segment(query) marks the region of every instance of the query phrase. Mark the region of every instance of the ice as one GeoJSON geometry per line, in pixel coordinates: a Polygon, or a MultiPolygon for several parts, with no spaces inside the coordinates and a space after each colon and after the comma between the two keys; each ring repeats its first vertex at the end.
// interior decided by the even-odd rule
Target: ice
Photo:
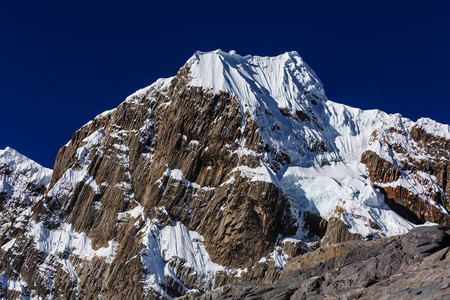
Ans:
{"type": "Polygon", "coordinates": [[[360,234],[365,237],[377,234],[381,236],[390,236],[406,233],[415,226],[401,217],[390,209],[384,202],[382,194],[374,188],[370,180],[364,174],[363,165],[337,163],[332,165],[324,166],[320,168],[309,168],[291,167],[284,173],[282,182],[289,195],[301,204],[303,208],[319,215],[327,220],[334,215],[337,206],[344,210],[340,217],[349,227],[350,232],[360,234]],[[377,228],[372,228],[371,223],[377,224],[377,228]]]}
{"type": "Polygon", "coordinates": [[[300,202],[303,208],[319,215],[326,219],[330,218],[341,201],[353,201],[370,206],[382,205],[383,201],[382,195],[376,191],[368,178],[362,175],[362,172],[357,164],[346,164],[341,162],[331,165],[327,165],[319,168],[313,167],[308,168],[294,167],[289,167],[283,175],[282,183],[286,192],[294,199],[300,202]]]}

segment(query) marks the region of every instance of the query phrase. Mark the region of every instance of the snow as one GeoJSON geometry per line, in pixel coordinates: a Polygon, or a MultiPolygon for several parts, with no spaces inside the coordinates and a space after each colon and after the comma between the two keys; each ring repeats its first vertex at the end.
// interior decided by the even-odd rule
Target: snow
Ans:
{"type": "Polygon", "coordinates": [[[86,181],[85,185],[86,184],[89,185],[93,191],[95,195],[96,194],[100,194],[100,189],[98,185],[96,184],[95,180],[91,175],[86,181]]]}
{"type": "Polygon", "coordinates": [[[209,191],[214,190],[214,188],[206,186],[201,186],[198,184],[194,182],[192,182],[186,179],[183,175],[182,171],[178,169],[175,169],[171,170],[167,165],[167,169],[164,175],[178,181],[182,181],[186,186],[205,191],[209,191]]]}
{"type": "MultiPolygon", "coordinates": [[[[181,258],[195,256],[195,253],[191,253],[193,241],[189,237],[189,233],[186,232],[187,229],[182,225],[178,225],[179,236],[178,234],[167,228],[172,226],[165,227],[161,230],[157,227],[157,222],[150,222],[143,216],[146,221],[148,222],[146,227],[142,230],[144,233],[143,244],[145,248],[140,252],[140,256],[143,267],[145,271],[144,276],[144,291],[151,289],[157,292],[167,299],[173,299],[166,292],[163,287],[167,285],[166,276],[171,277],[178,282],[180,282],[175,273],[166,262],[171,258],[175,256],[181,258]],[[177,241],[181,244],[178,245],[172,243],[177,241]],[[184,238],[183,234],[187,234],[188,238],[184,238]],[[187,245],[183,244],[185,242],[189,243],[187,245]],[[176,236],[172,236],[173,232],[176,236]],[[176,256],[178,255],[184,256],[185,257],[176,256]],[[171,255],[167,253],[169,251],[171,255]]],[[[185,292],[190,291],[185,287],[185,292]]],[[[204,253],[207,255],[206,251],[203,249],[204,253]]]]}
{"type": "Polygon", "coordinates": [[[14,237],[13,239],[12,239],[8,242],[4,244],[1,248],[2,250],[6,252],[7,251],[12,248],[16,240],[14,237]]]}
{"type": "MultiPolygon", "coordinates": [[[[52,170],[47,168],[43,167],[30,159],[26,157],[10,147],[6,147],[4,150],[0,150],[0,166],[4,165],[7,166],[16,173],[19,173],[25,176],[29,182],[37,186],[47,186],[50,182],[52,174],[52,170]]],[[[5,190],[4,186],[5,184],[4,180],[4,176],[0,174],[0,179],[3,179],[0,182],[0,190],[5,190]]]]}
{"type": "Polygon", "coordinates": [[[148,95],[148,94],[151,89],[154,89],[158,91],[163,92],[169,87],[171,82],[174,77],[169,77],[171,78],[161,78],[151,85],[144,88],[140,89],[127,97],[125,100],[125,104],[126,103],[138,104],[139,100],[139,99],[143,98],[148,95]]]}
{"type": "Polygon", "coordinates": [[[251,149],[245,148],[239,148],[235,150],[230,154],[234,154],[238,155],[238,157],[248,156],[261,157],[262,155],[262,154],[255,151],[251,149]]]}
{"type": "Polygon", "coordinates": [[[283,175],[282,183],[285,191],[293,198],[300,202],[302,207],[309,211],[320,214],[322,218],[329,219],[333,214],[340,201],[349,201],[356,202],[370,206],[377,206],[383,204],[383,198],[381,194],[375,190],[372,184],[368,178],[362,175],[362,172],[357,164],[346,164],[341,162],[331,165],[327,165],[319,168],[313,167],[308,168],[296,167],[289,167],[283,175]]]}
{"type": "MultiPolygon", "coordinates": [[[[20,280],[18,281],[14,281],[10,279],[6,276],[4,272],[3,272],[1,273],[0,274],[0,291],[4,288],[6,288],[6,290],[19,292],[23,292],[24,288],[28,287],[27,286],[27,285],[24,281],[20,280]]],[[[1,299],[5,299],[7,298],[3,298],[1,299]]]]}
{"type": "Polygon", "coordinates": [[[176,180],[184,180],[183,174],[182,174],[181,170],[175,169],[171,171],[170,176],[172,178],[176,180]]]}
{"type": "Polygon", "coordinates": [[[160,237],[161,249],[164,254],[166,260],[169,260],[173,257],[178,257],[186,260],[185,265],[197,270],[203,274],[211,274],[217,271],[224,270],[224,267],[218,265],[212,262],[208,254],[205,249],[204,242],[204,238],[196,232],[188,230],[185,226],[176,221],[174,226],[168,226],[162,229],[160,233],[160,237]]]}
{"type": "Polygon", "coordinates": [[[141,216],[144,212],[144,209],[138,202],[137,205],[132,209],[128,211],[123,212],[118,214],[118,220],[121,220],[129,216],[133,218],[137,218],[141,216]]]}
{"type": "MultiPolygon", "coordinates": [[[[146,225],[140,232],[143,236],[142,242],[145,248],[140,252],[141,261],[144,267],[144,291],[151,289],[156,291],[164,297],[168,299],[173,299],[165,292],[164,287],[167,283],[167,277],[170,277],[181,284],[185,289],[184,293],[189,293],[195,291],[187,289],[176,275],[174,267],[171,267],[171,261],[181,259],[183,266],[190,268],[193,275],[200,276],[204,287],[210,289],[214,288],[214,280],[216,272],[225,272],[230,275],[237,277],[241,277],[243,272],[248,272],[248,269],[230,269],[215,263],[211,259],[204,245],[205,238],[197,232],[189,230],[182,223],[172,221],[170,225],[161,228],[159,221],[155,219],[151,220],[147,219],[142,211],[141,216],[146,225]]],[[[169,217],[164,207],[156,208],[169,217]]]]}
{"type": "Polygon", "coordinates": [[[96,256],[99,257],[104,258],[107,263],[111,263],[114,258],[116,250],[118,244],[114,240],[108,241],[108,246],[97,250],[93,250],[91,241],[84,232],[80,233],[76,232],[71,224],[64,223],[60,229],[52,230],[47,229],[42,222],[37,223],[32,220],[28,226],[28,235],[32,237],[34,241],[36,249],[48,255],[52,254],[57,258],[58,254],[67,253],[71,253],[82,259],[90,260],[96,256]]]}
{"type": "MultiPolygon", "coordinates": [[[[4,234],[10,234],[5,230],[12,225],[15,228],[22,229],[26,223],[26,219],[32,214],[30,208],[42,198],[41,194],[31,192],[34,190],[44,189],[49,185],[52,174],[52,170],[45,168],[11,148],[7,147],[6,149],[0,151],[0,192],[4,198],[1,204],[2,208],[2,212],[0,215],[0,237],[4,234]],[[15,223],[11,224],[12,218],[15,218],[15,223]]],[[[12,245],[10,242],[3,246],[5,251],[12,245]]]]}
{"type": "Polygon", "coordinates": [[[111,110],[104,111],[104,112],[96,116],[95,119],[100,119],[107,116],[111,114],[115,111],[115,109],[111,109],[111,110]]]}
{"type": "Polygon", "coordinates": [[[436,203],[430,196],[430,190],[434,193],[439,193],[445,197],[446,199],[445,192],[438,186],[437,182],[436,177],[427,173],[419,171],[414,174],[418,175],[413,177],[411,171],[406,171],[406,176],[400,177],[397,181],[388,183],[377,183],[381,187],[396,187],[401,186],[407,189],[411,194],[419,196],[422,199],[435,206],[443,213],[449,215],[449,213],[440,203],[436,203]]]}
{"type": "Polygon", "coordinates": [[[72,169],[68,169],[63,175],[59,181],[48,191],[48,195],[57,199],[68,196],[72,195],[73,190],[79,182],[83,182],[91,188],[94,194],[99,194],[100,190],[93,177],[89,175],[90,174],[86,171],[87,167],[79,171],[75,171],[72,169]]]}
{"type": "Polygon", "coordinates": [[[294,50],[275,57],[241,56],[232,51],[228,53],[220,50],[210,52],[197,52],[187,61],[192,79],[189,85],[209,88],[216,92],[223,91],[235,96],[240,102],[242,106],[254,107],[263,101],[275,100],[278,107],[285,107],[291,109],[301,109],[302,105],[299,101],[302,97],[304,90],[325,95],[322,86],[316,75],[294,50]]]}
{"type": "Polygon", "coordinates": [[[101,128],[82,140],[83,145],[78,148],[75,155],[76,161],[79,165],[79,169],[73,168],[69,168],[52,188],[52,189],[48,191],[48,195],[57,199],[60,199],[71,195],[73,190],[78,183],[82,182],[91,188],[94,194],[100,194],[100,188],[93,177],[92,177],[87,170],[90,162],[88,158],[90,151],[100,151],[102,141],[105,139],[106,135],[105,130],[101,128]]]}
{"type": "Polygon", "coordinates": [[[140,129],[142,136],[140,140],[142,142],[144,142],[144,138],[146,139],[151,137],[155,134],[154,133],[153,127],[155,123],[154,117],[154,113],[149,107],[148,112],[150,117],[146,120],[145,120],[143,125],[140,129]]]}
{"type": "Polygon", "coordinates": [[[402,218],[385,204],[381,205],[378,207],[369,207],[355,204],[351,202],[347,202],[341,206],[348,211],[341,213],[341,220],[348,226],[351,233],[357,233],[365,237],[372,237],[377,234],[383,237],[385,237],[405,234],[410,230],[417,226],[402,218]],[[379,226],[379,229],[375,229],[370,226],[369,219],[379,226]]]}
{"type": "Polygon", "coordinates": [[[263,182],[274,183],[278,183],[278,179],[276,177],[275,173],[265,164],[263,164],[263,165],[256,168],[251,168],[247,166],[239,166],[235,168],[231,171],[231,173],[239,171],[240,172],[240,176],[245,178],[249,178],[251,182],[256,182],[258,181],[263,182]]]}
{"type": "Polygon", "coordinates": [[[384,237],[406,233],[415,226],[398,215],[386,205],[382,194],[374,188],[372,182],[364,175],[364,165],[346,163],[341,162],[319,168],[313,168],[289,167],[283,175],[282,183],[285,191],[299,204],[301,208],[318,214],[323,218],[328,219],[333,216],[338,205],[344,210],[340,217],[349,227],[349,232],[358,233],[365,237],[377,234],[384,237]],[[378,230],[370,226],[370,221],[378,225],[378,230]]]}
{"type": "MultiPolygon", "coordinates": [[[[290,258],[285,252],[283,248],[279,246],[276,246],[274,251],[269,255],[270,259],[274,261],[277,268],[281,270],[284,269],[290,258]]],[[[265,261],[262,259],[260,259],[259,263],[260,262],[265,261]]]]}
{"type": "Polygon", "coordinates": [[[428,133],[435,136],[442,137],[448,140],[450,140],[450,126],[448,125],[439,123],[431,119],[427,118],[421,118],[417,120],[416,124],[426,131],[428,133]]]}

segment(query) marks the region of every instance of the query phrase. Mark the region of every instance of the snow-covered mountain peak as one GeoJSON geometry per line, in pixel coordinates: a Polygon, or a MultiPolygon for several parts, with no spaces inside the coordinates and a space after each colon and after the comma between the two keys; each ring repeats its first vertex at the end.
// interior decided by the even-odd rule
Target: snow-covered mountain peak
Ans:
{"type": "Polygon", "coordinates": [[[295,51],[289,52],[273,57],[250,56],[240,56],[233,51],[227,52],[220,50],[209,52],[203,52],[197,51],[187,62],[191,75],[190,85],[211,89],[216,92],[223,91],[236,97],[244,111],[249,110],[252,115],[256,108],[271,109],[285,108],[294,115],[296,111],[302,111],[306,109],[308,100],[312,100],[310,95],[314,95],[317,101],[327,99],[321,82],[314,72],[295,51]]]}
{"type": "Polygon", "coordinates": [[[44,167],[35,162],[27,157],[21,154],[17,151],[7,146],[4,150],[0,150],[0,167],[4,168],[6,167],[11,170],[19,174],[19,173],[26,176],[28,181],[33,184],[37,186],[44,186],[48,185],[51,179],[52,174],[52,170],[44,167]]]}
{"type": "MultiPolygon", "coordinates": [[[[218,50],[210,52],[196,52],[187,63],[189,70],[189,85],[209,89],[215,93],[224,92],[233,95],[239,104],[242,115],[250,115],[258,125],[258,131],[272,156],[262,163],[278,177],[273,182],[282,188],[291,199],[292,208],[300,203],[301,210],[305,209],[317,214],[326,219],[332,217],[336,207],[340,206],[348,213],[371,219],[379,225],[380,230],[365,230],[367,224],[358,224],[343,217],[343,221],[348,225],[351,231],[367,236],[375,232],[383,236],[403,233],[412,228],[410,223],[397,216],[394,212],[385,213],[386,206],[383,197],[367,177],[368,173],[365,165],[361,163],[364,155],[365,160],[372,152],[395,168],[429,157],[414,150],[418,139],[423,138],[420,129],[432,136],[449,139],[449,127],[425,118],[414,122],[397,114],[388,114],[378,110],[362,110],[328,100],[318,77],[296,52],[287,52],[274,57],[240,56],[233,51],[227,52],[218,50]],[[392,219],[396,220],[396,226],[389,226],[392,219]],[[344,177],[333,178],[334,173],[344,177]],[[280,160],[279,156],[289,158],[280,160]]],[[[402,176],[413,182],[414,176],[405,171],[402,176]]],[[[414,195],[414,189],[406,184],[395,183],[407,189],[414,195]]]]}

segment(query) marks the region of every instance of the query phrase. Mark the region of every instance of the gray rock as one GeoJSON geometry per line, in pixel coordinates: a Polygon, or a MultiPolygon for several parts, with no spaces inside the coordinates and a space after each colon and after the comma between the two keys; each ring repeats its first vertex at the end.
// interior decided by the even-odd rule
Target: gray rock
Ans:
{"type": "Polygon", "coordinates": [[[353,299],[361,298],[368,299],[450,299],[450,237],[447,227],[437,226],[429,226],[414,229],[404,236],[395,237],[373,241],[351,241],[325,246],[307,254],[294,258],[282,273],[280,279],[272,284],[265,284],[244,283],[225,286],[202,295],[188,295],[178,299],[200,299],[204,300],[229,299],[353,299]]]}

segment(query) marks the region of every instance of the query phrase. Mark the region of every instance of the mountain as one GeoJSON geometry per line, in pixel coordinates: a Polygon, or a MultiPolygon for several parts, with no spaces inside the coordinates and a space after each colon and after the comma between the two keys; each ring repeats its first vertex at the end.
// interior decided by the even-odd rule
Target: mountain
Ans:
{"type": "MultiPolygon", "coordinates": [[[[218,50],[195,53],[174,77],[159,80],[129,96],[121,105],[96,117],[77,131],[57,155],[53,171],[42,169],[29,175],[7,154],[1,180],[14,183],[20,191],[16,199],[25,208],[4,215],[12,222],[24,215],[21,227],[4,229],[0,238],[1,275],[0,288],[4,295],[73,299],[82,298],[172,298],[188,294],[198,295],[223,285],[240,282],[273,284],[291,259],[319,247],[354,240],[371,240],[405,234],[416,227],[433,223],[450,226],[449,179],[450,127],[425,118],[414,122],[397,114],[392,115],[376,110],[360,110],[328,100],[318,77],[296,52],[288,52],[275,57],[243,56],[218,50]],[[36,188],[23,188],[24,180],[31,180],[36,188]]],[[[13,197],[4,183],[1,203],[11,203],[13,197]]]]}
{"type": "MultiPolygon", "coordinates": [[[[14,150],[9,147],[4,150],[0,150],[0,206],[1,210],[0,219],[0,234],[2,244],[10,241],[12,235],[26,225],[31,213],[31,207],[37,203],[42,197],[42,195],[50,182],[52,174],[52,170],[43,167],[14,150]]],[[[9,246],[1,246],[5,248],[9,246]]]]}
{"type": "Polygon", "coordinates": [[[16,245],[21,242],[15,239],[21,239],[24,232],[27,232],[28,225],[32,218],[33,213],[32,208],[41,200],[50,181],[52,174],[52,170],[43,167],[14,150],[8,147],[0,152],[0,251],[1,255],[0,266],[1,271],[0,278],[0,299],[6,298],[7,294],[27,295],[27,284],[22,278],[21,274],[15,274],[11,276],[12,280],[5,275],[15,271],[15,267],[11,265],[10,255],[19,256],[22,254],[16,245]]]}

